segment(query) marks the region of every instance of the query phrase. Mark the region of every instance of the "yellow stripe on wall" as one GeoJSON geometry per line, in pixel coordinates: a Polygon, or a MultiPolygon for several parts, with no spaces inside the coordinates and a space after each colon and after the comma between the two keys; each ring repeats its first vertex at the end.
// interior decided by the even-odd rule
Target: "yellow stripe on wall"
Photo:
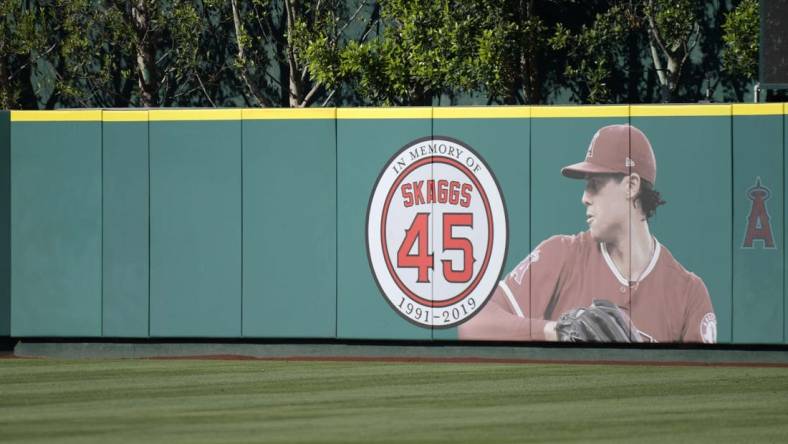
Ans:
{"type": "Polygon", "coordinates": [[[102,114],[102,120],[105,122],[147,122],[149,117],[147,110],[105,110],[102,114]]]}
{"type": "Polygon", "coordinates": [[[760,104],[715,104],[651,105],[523,106],[433,107],[345,108],[281,108],[215,109],[208,108],[192,109],[131,109],[41,110],[11,110],[10,117],[11,122],[62,122],[97,121],[120,122],[161,121],[241,120],[312,119],[402,119],[523,118],[554,118],[641,117],[723,116],[740,115],[773,115],[788,114],[788,103],[764,103],[760,104]]]}
{"type": "Polygon", "coordinates": [[[433,108],[429,107],[403,107],[371,108],[337,108],[337,119],[428,119],[432,118],[432,112],[433,108]]]}
{"type": "Polygon", "coordinates": [[[149,110],[149,121],[190,121],[213,120],[241,120],[242,115],[242,111],[239,107],[238,109],[163,109],[149,110]]]}
{"type": "Polygon", "coordinates": [[[531,107],[525,106],[495,106],[487,107],[479,106],[477,107],[437,107],[433,108],[433,118],[437,118],[450,119],[455,118],[459,119],[464,118],[531,118],[531,107]]]}
{"type": "Polygon", "coordinates": [[[531,108],[531,118],[582,118],[605,117],[629,117],[629,105],[594,105],[592,106],[535,106],[531,108]]]}
{"type": "Polygon", "coordinates": [[[779,103],[764,103],[762,104],[732,104],[732,115],[783,115],[783,104],[779,103]]]}
{"type": "Polygon", "coordinates": [[[308,119],[335,119],[337,110],[334,108],[255,108],[251,109],[242,109],[242,119],[247,120],[271,120],[308,119]]]}
{"type": "Polygon", "coordinates": [[[98,121],[102,121],[102,110],[96,109],[91,109],[87,110],[12,110],[10,118],[12,122],[41,122],[46,121],[61,122],[73,122],[98,121]]]}
{"type": "Polygon", "coordinates": [[[714,105],[698,104],[690,105],[631,105],[629,114],[633,117],[669,117],[692,116],[731,116],[731,104],[718,104],[714,105]]]}

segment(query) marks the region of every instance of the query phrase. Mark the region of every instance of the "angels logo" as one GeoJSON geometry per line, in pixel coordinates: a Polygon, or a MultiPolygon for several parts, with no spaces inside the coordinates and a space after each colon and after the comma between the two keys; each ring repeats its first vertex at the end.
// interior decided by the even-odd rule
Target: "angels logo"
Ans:
{"type": "Polygon", "coordinates": [[[763,247],[768,249],[775,248],[774,240],[771,227],[769,214],[766,206],[766,202],[769,198],[771,193],[769,189],[761,184],[761,178],[757,176],[755,185],[748,190],[747,195],[752,202],[750,213],[749,212],[744,242],[743,241],[742,248],[753,248],[754,241],[758,240],[762,242],[763,247]]]}
{"type": "Polygon", "coordinates": [[[412,141],[394,155],[381,172],[370,199],[367,222],[367,247],[371,268],[384,297],[399,314],[414,324],[431,328],[442,328],[456,325],[470,318],[485,304],[495,288],[502,269],[507,247],[507,219],[505,205],[495,177],[481,157],[465,144],[451,138],[437,136],[412,141]]]}

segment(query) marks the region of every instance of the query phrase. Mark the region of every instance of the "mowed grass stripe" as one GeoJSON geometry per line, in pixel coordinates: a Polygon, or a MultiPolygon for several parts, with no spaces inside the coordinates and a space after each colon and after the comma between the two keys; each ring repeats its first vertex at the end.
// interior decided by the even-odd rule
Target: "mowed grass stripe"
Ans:
{"type": "Polygon", "coordinates": [[[589,441],[686,441],[719,442],[741,441],[782,442],[788,434],[788,368],[626,366],[417,363],[148,360],[0,360],[0,441],[7,442],[385,442],[535,442],[570,440],[589,441]]]}

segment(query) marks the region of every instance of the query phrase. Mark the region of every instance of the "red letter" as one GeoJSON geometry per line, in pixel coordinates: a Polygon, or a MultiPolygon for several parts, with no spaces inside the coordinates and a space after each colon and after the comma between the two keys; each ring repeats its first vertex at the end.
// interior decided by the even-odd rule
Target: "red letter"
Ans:
{"type": "Polygon", "coordinates": [[[404,201],[404,206],[407,208],[412,206],[413,204],[413,196],[411,190],[411,185],[410,183],[406,183],[401,186],[401,190],[404,201]]]}
{"type": "Polygon", "coordinates": [[[426,193],[427,197],[426,199],[426,203],[435,203],[435,197],[434,180],[428,180],[427,183],[427,188],[426,193]]]}
{"type": "Polygon", "coordinates": [[[415,197],[415,203],[416,205],[423,204],[425,203],[424,198],[422,193],[422,189],[423,181],[419,181],[417,182],[413,182],[413,189],[415,197]]]}
{"type": "Polygon", "coordinates": [[[460,183],[456,181],[451,181],[450,185],[449,202],[452,205],[457,205],[457,204],[459,200],[459,193],[460,183]]]}
{"type": "Polygon", "coordinates": [[[462,198],[460,202],[461,206],[466,208],[469,207],[471,199],[471,193],[473,189],[471,185],[466,183],[462,185],[461,194],[462,194],[462,198]]]}
{"type": "Polygon", "coordinates": [[[443,204],[447,202],[448,186],[448,181],[444,180],[439,180],[438,183],[438,202],[443,204]]]}

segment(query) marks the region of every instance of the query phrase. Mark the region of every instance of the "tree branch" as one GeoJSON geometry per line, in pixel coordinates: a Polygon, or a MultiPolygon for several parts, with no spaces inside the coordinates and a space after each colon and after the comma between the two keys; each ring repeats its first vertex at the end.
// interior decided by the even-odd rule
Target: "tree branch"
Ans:
{"type": "Polygon", "coordinates": [[[195,72],[195,77],[196,77],[201,88],[205,96],[211,105],[211,106],[215,108],[217,106],[216,105],[208,93],[203,83],[199,74],[195,72]]]}
{"type": "Polygon", "coordinates": [[[324,107],[328,106],[327,105],[336,93],[337,89],[335,89],[337,88],[333,89],[324,101],[321,106],[324,107]]]}
{"type": "Polygon", "coordinates": [[[18,74],[29,65],[31,65],[36,62],[42,57],[47,55],[57,46],[57,42],[52,44],[49,48],[42,53],[39,54],[35,57],[31,58],[18,69],[8,76],[7,80],[13,80],[16,75],[18,74]]]}
{"type": "Polygon", "coordinates": [[[668,82],[662,63],[660,59],[653,41],[650,41],[649,45],[651,54],[656,71],[661,85],[666,86],[668,82]]]}
{"type": "Polygon", "coordinates": [[[335,40],[339,38],[347,27],[352,23],[361,11],[367,4],[367,0],[363,0],[358,7],[351,16],[346,22],[337,32],[335,36],[335,40]]]}
{"type": "Polygon", "coordinates": [[[379,22],[380,18],[380,3],[376,1],[373,5],[373,9],[370,15],[370,20],[365,28],[363,33],[358,41],[360,43],[364,42],[373,29],[375,25],[379,22]]]}
{"type": "Polygon", "coordinates": [[[238,51],[237,55],[239,64],[238,70],[242,80],[249,92],[258,104],[258,106],[271,107],[272,103],[265,98],[252,84],[247,74],[247,61],[244,48],[243,39],[243,29],[237,2],[237,0],[232,0],[231,3],[234,26],[238,51]]]}
{"type": "Polygon", "coordinates": [[[656,42],[662,52],[663,52],[667,57],[670,53],[664,44],[657,30],[657,27],[655,21],[651,12],[651,8],[653,8],[653,1],[649,1],[646,10],[644,11],[646,16],[649,23],[649,30],[652,37],[656,42]]]}
{"type": "Polygon", "coordinates": [[[319,81],[313,85],[313,86],[309,92],[308,92],[299,106],[300,107],[305,107],[310,105],[312,100],[314,96],[318,91],[322,85],[319,81]]]}

